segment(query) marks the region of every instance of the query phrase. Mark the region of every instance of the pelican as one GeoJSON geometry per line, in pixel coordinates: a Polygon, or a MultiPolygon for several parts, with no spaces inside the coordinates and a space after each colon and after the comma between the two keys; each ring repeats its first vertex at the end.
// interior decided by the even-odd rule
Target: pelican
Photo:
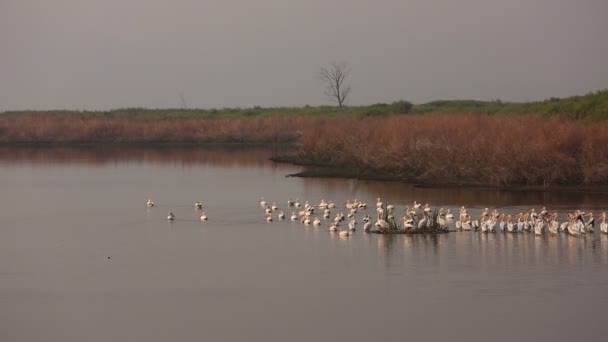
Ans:
{"type": "Polygon", "coordinates": [[[608,234],[608,225],[606,222],[606,214],[604,211],[600,216],[601,221],[600,226],[600,232],[603,233],[608,234]]]}
{"type": "Polygon", "coordinates": [[[352,218],[351,218],[348,225],[350,230],[353,230],[353,232],[356,228],[356,221],[354,217],[352,218]]]}
{"type": "Polygon", "coordinates": [[[265,207],[267,206],[267,202],[265,201],[263,197],[261,197],[259,202],[260,206],[265,207]]]}
{"type": "Polygon", "coordinates": [[[330,209],[335,208],[335,203],[334,203],[330,201],[331,202],[328,202],[327,208],[330,209]]]}
{"type": "Polygon", "coordinates": [[[557,219],[556,221],[558,214],[556,213],[554,213],[550,215],[550,220],[548,224],[548,229],[550,233],[555,235],[556,234],[558,233],[558,227],[559,225],[557,219]]]}
{"type": "Polygon", "coordinates": [[[317,206],[317,207],[325,209],[323,208],[326,208],[328,206],[327,202],[323,199],[322,198],[320,202],[317,206]]]}
{"type": "Polygon", "coordinates": [[[454,216],[451,212],[450,214],[450,209],[447,209],[446,215],[445,216],[447,220],[451,220],[454,219],[454,216]]]}
{"type": "Polygon", "coordinates": [[[294,202],[291,197],[290,197],[287,202],[287,206],[290,207],[294,206],[294,202]]]}
{"type": "Polygon", "coordinates": [[[427,225],[429,221],[429,218],[427,213],[425,211],[424,216],[418,223],[418,229],[425,228],[427,225]]]}
{"type": "Polygon", "coordinates": [[[367,232],[371,230],[372,223],[370,221],[366,221],[364,224],[363,229],[367,232]]]}
{"type": "Polygon", "coordinates": [[[542,235],[544,231],[544,223],[543,219],[539,219],[535,222],[534,227],[534,231],[535,235],[542,235]]]}
{"type": "Polygon", "coordinates": [[[298,218],[295,212],[292,212],[290,219],[292,221],[296,221],[298,218]]]}
{"type": "Polygon", "coordinates": [[[350,199],[347,199],[344,203],[345,208],[347,209],[351,209],[353,208],[353,204],[350,201],[350,199]]]}
{"type": "Polygon", "coordinates": [[[424,212],[430,213],[431,209],[428,203],[426,203],[423,210],[424,210],[424,212]]]}
{"type": "Polygon", "coordinates": [[[202,212],[202,216],[201,214],[200,219],[202,221],[207,221],[208,218],[205,212],[202,212]]]}
{"type": "Polygon", "coordinates": [[[353,218],[356,212],[356,209],[352,208],[352,210],[351,208],[347,216],[349,218],[353,218]]]}
{"type": "Polygon", "coordinates": [[[377,198],[376,207],[379,208],[383,208],[383,203],[381,202],[381,198],[379,197],[377,198]]]}
{"type": "Polygon", "coordinates": [[[390,227],[388,222],[383,219],[382,219],[379,215],[375,224],[375,226],[379,229],[389,229],[390,227]]]}
{"type": "Polygon", "coordinates": [[[405,217],[406,216],[402,217],[403,227],[405,229],[410,229],[414,227],[414,220],[410,218],[408,219],[409,218],[405,217]]]}
{"type": "Polygon", "coordinates": [[[421,203],[417,203],[417,201],[414,201],[412,206],[413,206],[414,209],[419,209],[421,207],[421,203]]]}
{"type": "Polygon", "coordinates": [[[154,206],[154,202],[150,199],[148,199],[147,202],[146,206],[148,207],[152,207],[154,206]]]}
{"type": "Polygon", "coordinates": [[[499,226],[501,231],[506,231],[505,227],[506,225],[505,219],[505,215],[504,213],[499,216],[500,221],[499,224],[499,226]]]}
{"type": "Polygon", "coordinates": [[[578,219],[578,215],[574,214],[570,219],[569,223],[567,227],[568,231],[568,233],[574,236],[579,236],[584,228],[584,227],[583,223],[578,219]]]}
{"type": "Polygon", "coordinates": [[[194,205],[194,208],[198,210],[202,209],[202,203],[198,201],[196,201],[194,205]]]}
{"type": "Polygon", "coordinates": [[[318,226],[321,225],[321,222],[319,218],[317,217],[315,217],[315,218],[312,223],[313,223],[314,226],[318,226]]]}
{"type": "Polygon", "coordinates": [[[285,218],[285,213],[284,215],[283,211],[279,211],[281,212],[278,214],[278,219],[280,220],[284,220],[285,218]]]}
{"type": "Polygon", "coordinates": [[[444,215],[444,214],[440,212],[437,217],[437,224],[438,224],[440,229],[442,230],[446,230],[448,226],[448,224],[447,220],[443,217],[444,215]]]}
{"type": "Polygon", "coordinates": [[[514,232],[514,225],[511,221],[511,215],[507,215],[507,222],[506,227],[507,225],[507,231],[511,233],[514,232]]]}
{"type": "Polygon", "coordinates": [[[339,235],[340,236],[349,236],[350,234],[351,233],[347,230],[340,230],[339,235]]]}
{"type": "Polygon", "coordinates": [[[337,231],[339,226],[339,223],[335,222],[331,224],[329,228],[330,231],[337,231]]]}
{"type": "Polygon", "coordinates": [[[272,216],[271,214],[267,214],[266,217],[266,221],[269,222],[273,221],[272,216]]]}
{"type": "Polygon", "coordinates": [[[171,220],[170,221],[174,220],[175,216],[172,212],[169,212],[169,215],[167,216],[167,220],[171,220]]]}
{"type": "Polygon", "coordinates": [[[274,211],[278,209],[278,205],[277,207],[276,202],[273,202],[273,203],[271,207],[272,210],[274,211]]]}
{"type": "Polygon", "coordinates": [[[272,209],[270,207],[266,206],[265,211],[266,215],[270,215],[272,213],[272,209]]]}

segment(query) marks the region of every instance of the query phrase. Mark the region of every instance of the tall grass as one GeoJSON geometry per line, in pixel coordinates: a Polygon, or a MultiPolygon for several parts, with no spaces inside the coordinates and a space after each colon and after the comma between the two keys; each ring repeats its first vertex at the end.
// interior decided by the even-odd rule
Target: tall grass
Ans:
{"type": "Polygon", "coordinates": [[[146,120],[138,118],[77,115],[56,115],[45,113],[0,116],[0,143],[11,144],[19,143],[34,144],[57,143],[61,144],[132,143],[189,143],[212,142],[274,143],[298,142],[302,159],[309,161],[319,160],[334,166],[351,167],[407,180],[435,183],[510,185],[535,185],[608,184],[608,122],[596,122],[566,119],[557,117],[549,118],[538,115],[462,114],[393,115],[383,116],[288,116],[284,115],[204,119],[191,118],[146,120]]]}
{"type": "Polygon", "coordinates": [[[355,166],[392,174],[403,179],[430,182],[502,185],[547,185],[608,183],[608,123],[591,124],[568,120],[530,115],[515,116],[474,114],[430,114],[422,116],[390,116],[380,120],[375,118],[326,118],[312,129],[304,131],[299,141],[302,155],[307,158],[316,158],[338,166],[355,166]]]}

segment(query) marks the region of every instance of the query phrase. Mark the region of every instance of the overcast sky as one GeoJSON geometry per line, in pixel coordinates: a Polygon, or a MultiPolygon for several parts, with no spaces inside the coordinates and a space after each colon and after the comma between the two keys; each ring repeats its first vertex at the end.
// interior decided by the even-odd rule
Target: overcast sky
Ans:
{"type": "Polygon", "coordinates": [[[124,107],[166,108],[183,106],[182,97],[188,108],[271,106],[291,106],[328,104],[318,76],[320,67],[334,61],[347,61],[352,68],[349,104],[358,105],[403,99],[418,103],[439,99],[466,99],[522,101],[583,94],[589,91],[608,88],[608,0],[233,0],[0,0],[0,110],[47,109],[108,109],[124,107]]]}

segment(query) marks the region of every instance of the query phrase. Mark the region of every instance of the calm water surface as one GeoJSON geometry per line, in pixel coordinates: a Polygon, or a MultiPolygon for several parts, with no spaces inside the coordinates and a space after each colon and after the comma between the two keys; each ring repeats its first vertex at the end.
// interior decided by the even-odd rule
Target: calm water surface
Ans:
{"type": "Polygon", "coordinates": [[[608,210],[608,196],[585,194],[550,194],[461,189],[419,189],[396,183],[332,179],[285,178],[300,168],[268,162],[271,150],[132,149],[88,150],[58,149],[5,149],[0,149],[0,341],[417,341],[605,341],[608,337],[608,236],[597,233],[578,238],[548,235],[458,232],[436,236],[381,236],[360,231],[345,239],[329,232],[326,224],[316,228],[288,221],[266,223],[258,202],[260,196],[284,209],[288,197],[319,203],[321,198],[337,202],[357,198],[371,204],[379,196],[401,208],[414,200],[455,210],[463,204],[475,215],[485,206],[512,213],[542,206],[561,212],[577,209],[598,211],[608,210]],[[210,221],[200,222],[192,203],[201,200],[210,221]],[[144,207],[149,196],[158,204],[153,209],[144,207]],[[173,223],[165,220],[169,210],[177,216],[173,223]]]}

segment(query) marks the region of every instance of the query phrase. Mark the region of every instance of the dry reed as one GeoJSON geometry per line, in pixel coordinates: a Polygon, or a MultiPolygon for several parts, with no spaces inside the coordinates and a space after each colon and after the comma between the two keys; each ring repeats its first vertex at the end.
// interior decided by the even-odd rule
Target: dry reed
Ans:
{"type": "Polygon", "coordinates": [[[524,184],[531,185],[608,184],[608,123],[590,123],[529,115],[441,114],[413,115],[396,115],[384,117],[368,117],[280,116],[207,119],[159,119],[107,118],[96,116],[39,114],[33,113],[14,116],[0,116],[0,143],[46,143],[203,142],[275,142],[298,141],[301,155],[310,158],[322,160],[336,166],[355,167],[389,174],[403,179],[428,182],[506,185],[524,184]]]}

